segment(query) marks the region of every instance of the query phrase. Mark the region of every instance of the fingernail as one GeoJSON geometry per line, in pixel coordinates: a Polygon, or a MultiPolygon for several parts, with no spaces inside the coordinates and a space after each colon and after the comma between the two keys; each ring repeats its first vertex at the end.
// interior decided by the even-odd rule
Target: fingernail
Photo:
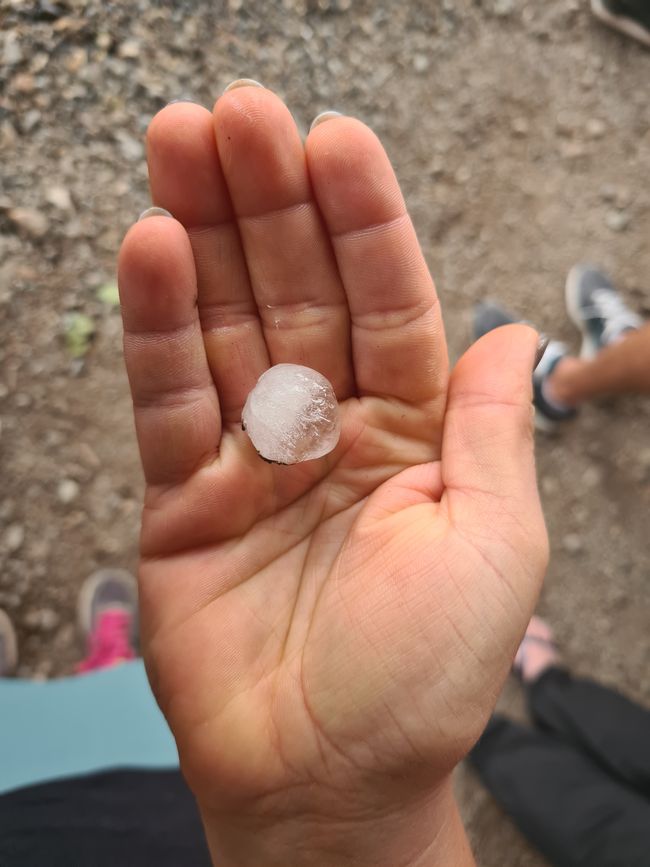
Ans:
{"type": "Polygon", "coordinates": [[[310,131],[314,129],[318,125],[321,123],[334,118],[343,116],[341,112],[330,110],[319,113],[316,117],[315,117],[310,126],[310,131]]]}
{"type": "Polygon", "coordinates": [[[535,357],[533,370],[536,370],[548,346],[549,342],[549,338],[545,335],[540,335],[538,340],[537,349],[535,357]]]}
{"type": "Polygon", "coordinates": [[[199,104],[196,100],[191,97],[183,96],[184,97],[176,98],[171,100],[166,104],[167,106],[172,105],[178,103],[186,103],[199,104]]]}
{"type": "Polygon", "coordinates": [[[167,217],[172,218],[172,214],[164,208],[154,206],[144,210],[138,218],[138,221],[141,221],[147,218],[157,216],[167,217]]]}
{"type": "Polygon", "coordinates": [[[249,87],[247,86],[263,88],[264,86],[259,82],[253,79],[247,78],[241,78],[233,81],[224,88],[223,94],[234,89],[242,87],[249,87]]]}

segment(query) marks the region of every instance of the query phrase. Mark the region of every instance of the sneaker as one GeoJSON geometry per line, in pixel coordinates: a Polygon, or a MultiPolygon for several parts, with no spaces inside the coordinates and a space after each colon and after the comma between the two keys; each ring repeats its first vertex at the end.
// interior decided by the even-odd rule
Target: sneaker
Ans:
{"type": "Polygon", "coordinates": [[[607,345],[617,341],[626,331],[639,328],[642,324],[642,319],[628,308],[607,276],[592,266],[584,264],[574,266],[569,272],[566,282],[566,305],[569,317],[582,333],[583,340],[580,354],[582,358],[592,358],[607,345]]]}
{"type": "Polygon", "coordinates": [[[18,658],[16,634],[12,623],[9,617],[5,611],[0,609],[0,677],[9,677],[15,670],[18,658]]]}
{"type": "Polygon", "coordinates": [[[110,667],[136,657],[137,625],[138,606],[136,581],[129,572],[119,569],[104,569],[96,572],[85,581],[81,589],[78,602],[78,613],[79,625],[87,640],[87,656],[76,668],[79,673],[110,667]]]}
{"type": "MultiPolygon", "coordinates": [[[[575,408],[557,404],[548,400],[545,395],[545,383],[558,362],[569,354],[567,346],[559,341],[550,339],[541,358],[533,372],[533,402],[535,409],[535,425],[537,429],[546,432],[553,432],[559,423],[569,420],[577,414],[575,408]]],[[[478,339],[489,331],[504,325],[523,321],[494,302],[483,302],[476,305],[474,312],[474,339],[478,339]]]]}
{"type": "Polygon", "coordinates": [[[560,654],[550,625],[538,616],[533,616],[530,621],[513,663],[513,672],[525,683],[531,683],[538,679],[542,674],[551,668],[557,668],[560,664],[560,654]]]}
{"type": "Polygon", "coordinates": [[[591,0],[591,7],[595,16],[605,24],[628,36],[637,40],[646,46],[650,48],[650,4],[645,0],[591,0]]]}

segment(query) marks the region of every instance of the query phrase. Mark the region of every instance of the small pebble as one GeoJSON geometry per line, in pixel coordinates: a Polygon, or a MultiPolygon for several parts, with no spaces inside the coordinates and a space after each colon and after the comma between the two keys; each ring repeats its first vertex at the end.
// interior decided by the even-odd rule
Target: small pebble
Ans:
{"type": "Polygon", "coordinates": [[[27,612],[23,619],[23,623],[26,628],[32,630],[46,632],[50,632],[56,628],[60,622],[60,618],[58,614],[50,608],[45,608],[41,609],[33,609],[27,612]]]}
{"type": "Polygon", "coordinates": [[[602,480],[602,472],[597,466],[589,466],[583,474],[583,481],[586,487],[591,488],[598,486],[602,480]]]}
{"type": "Polygon", "coordinates": [[[605,225],[611,230],[615,232],[622,232],[626,230],[630,224],[631,220],[629,213],[617,210],[609,210],[605,217],[605,225]]]}
{"type": "Polygon", "coordinates": [[[20,549],[24,541],[25,535],[24,528],[19,524],[12,524],[7,529],[4,536],[4,544],[7,550],[11,553],[15,552],[20,549]]]}
{"type": "Polygon", "coordinates": [[[80,490],[78,483],[72,479],[64,479],[59,484],[57,490],[57,496],[60,502],[64,504],[68,504],[74,501],[78,497],[80,490]]]}
{"type": "Polygon", "coordinates": [[[514,135],[520,137],[525,137],[529,132],[529,125],[527,120],[523,117],[517,117],[512,120],[511,127],[514,135]]]}
{"type": "Polygon", "coordinates": [[[586,125],[586,131],[588,136],[593,139],[600,139],[607,133],[607,126],[605,122],[598,118],[591,118],[586,125]]]}
{"type": "Polygon", "coordinates": [[[576,533],[570,533],[563,536],[562,545],[564,550],[573,555],[574,555],[582,551],[583,546],[581,538],[576,533]]]}
{"type": "Polygon", "coordinates": [[[9,210],[7,214],[11,222],[30,235],[34,237],[39,238],[45,235],[49,228],[49,222],[46,216],[36,209],[25,207],[17,207],[9,210]]]}
{"type": "Polygon", "coordinates": [[[45,197],[48,202],[59,210],[70,210],[72,206],[72,202],[70,192],[65,187],[59,186],[51,186],[46,189],[45,193],[45,197]]]}

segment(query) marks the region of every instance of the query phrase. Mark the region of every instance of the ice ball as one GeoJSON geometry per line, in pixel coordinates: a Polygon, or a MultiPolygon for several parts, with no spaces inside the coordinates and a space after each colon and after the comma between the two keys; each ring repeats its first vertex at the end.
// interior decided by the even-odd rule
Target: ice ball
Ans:
{"type": "Polygon", "coordinates": [[[330,453],[337,445],[340,434],[340,420],[337,400],[330,382],[320,373],[305,366],[284,363],[273,366],[263,373],[248,396],[242,414],[242,427],[246,431],[258,453],[266,460],[283,464],[291,464],[318,458],[330,453]]]}

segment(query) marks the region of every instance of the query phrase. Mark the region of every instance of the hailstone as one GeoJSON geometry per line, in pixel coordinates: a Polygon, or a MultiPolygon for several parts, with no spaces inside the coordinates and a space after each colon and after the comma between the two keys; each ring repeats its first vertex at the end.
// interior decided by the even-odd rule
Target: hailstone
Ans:
{"type": "Polygon", "coordinates": [[[332,451],[338,443],[340,432],[340,420],[337,400],[331,384],[321,373],[304,366],[284,363],[273,366],[263,373],[248,396],[242,414],[242,427],[247,433],[259,455],[268,461],[283,464],[292,464],[321,457],[332,451]]]}

